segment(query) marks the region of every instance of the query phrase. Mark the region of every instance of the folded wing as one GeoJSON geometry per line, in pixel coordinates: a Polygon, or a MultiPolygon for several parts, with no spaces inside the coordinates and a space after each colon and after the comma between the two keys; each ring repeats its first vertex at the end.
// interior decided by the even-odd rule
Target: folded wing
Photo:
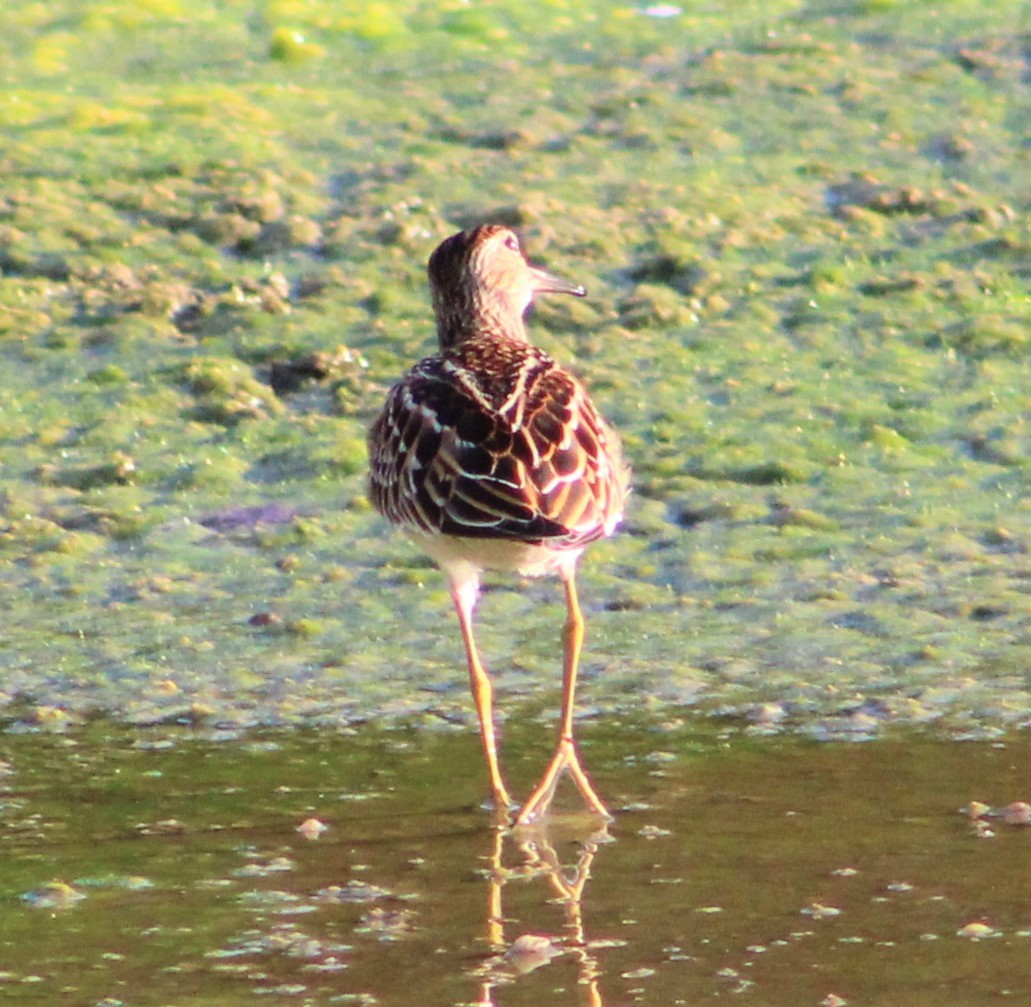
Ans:
{"type": "Polygon", "coordinates": [[[602,421],[578,382],[542,355],[533,368],[525,368],[518,395],[507,395],[499,402],[484,389],[455,383],[452,376],[439,374],[439,361],[423,361],[391,392],[385,408],[370,435],[371,470],[370,496],[377,509],[393,522],[425,532],[475,537],[510,538],[576,548],[611,532],[620,519],[627,481],[617,441],[602,421]]]}

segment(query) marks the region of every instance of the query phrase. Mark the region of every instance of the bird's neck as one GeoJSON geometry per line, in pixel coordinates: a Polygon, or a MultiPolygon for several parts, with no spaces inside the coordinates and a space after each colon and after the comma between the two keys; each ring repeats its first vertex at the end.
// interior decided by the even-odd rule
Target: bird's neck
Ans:
{"type": "Polygon", "coordinates": [[[500,340],[510,340],[525,343],[529,341],[522,316],[493,305],[483,304],[477,311],[454,314],[437,312],[437,334],[441,351],[453,348],[470,339],[485,337],[500,340]]]}

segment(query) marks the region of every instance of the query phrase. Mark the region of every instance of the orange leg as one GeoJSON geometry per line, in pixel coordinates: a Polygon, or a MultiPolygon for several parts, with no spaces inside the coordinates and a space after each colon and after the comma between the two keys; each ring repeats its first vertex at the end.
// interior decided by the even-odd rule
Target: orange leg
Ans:
{"type": "Polygon", "coordinates": [[[493,689],[491,681],[479,658],[473,635],[473,614],[479,585],[476,580],[451,583],[451,594],[457,611],[466,652],[472,693],[479,720],[482,743],[487,764],[495,811],[507,814],[512,803],[500,771],[493,718],[493,689]]]}
{"type": "Polygon", "coordinates": [[[564,629],[564,655],[562,712],[556,749],[539,783],[519,813],[516,824],[528,824],[545,812],[553,799],[556,787],[563,771],[568,769],[577,787],[591,811],[607,818],[611,817],[606,807],[598,796],[580,762],[573,738],[573,719],[578,665],[584,639],[585,625],[575,584],[575,571],[570,570],[564,577],[567,607],[567,619],[564,629]]]}

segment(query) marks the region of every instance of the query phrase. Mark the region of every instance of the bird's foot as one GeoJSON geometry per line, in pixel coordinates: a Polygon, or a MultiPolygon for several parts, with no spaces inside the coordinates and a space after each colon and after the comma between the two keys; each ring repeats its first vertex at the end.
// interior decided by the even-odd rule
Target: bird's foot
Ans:
{"type": "Polygon", "coordinates": [[[568,771],[588,807],[589,811],[611,821],[612,816],[594,789],[581,764],[572,739],[561,739],[542,777],[533,792],[520,810],[515,821],[515,825],[527,825],[547,813],[553,800],[557,785],[564,771],[568,771]]]}

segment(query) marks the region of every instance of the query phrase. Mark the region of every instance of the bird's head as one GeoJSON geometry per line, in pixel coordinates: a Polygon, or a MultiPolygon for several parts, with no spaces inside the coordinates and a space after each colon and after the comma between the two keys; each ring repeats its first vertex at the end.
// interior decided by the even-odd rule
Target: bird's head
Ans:
{"type": "Polygon", "coordinates": [[[586,295],[586,289],[531,264],[526,257],[520,239],[514,231],[501,225],[486,224],[451,236],[439,245],[430,258],[428,265],[429,279],[442,349],[478,332],[497,330],[502,334],[526,339],[522,317],[538,294],[561,293],[581,297],[586,295]]]}

